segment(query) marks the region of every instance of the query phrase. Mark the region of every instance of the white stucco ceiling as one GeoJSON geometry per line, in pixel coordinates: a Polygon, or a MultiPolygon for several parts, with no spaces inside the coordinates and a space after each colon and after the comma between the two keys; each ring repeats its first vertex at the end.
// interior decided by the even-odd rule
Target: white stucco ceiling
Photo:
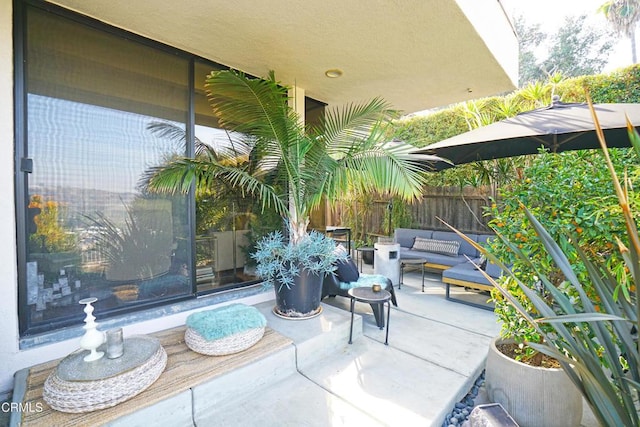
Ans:
{"type": "Polygon", "coordinates": [[[511,90],[517,80],[517,42],[512,27],[497,0],[187,0],[58,0],[54,3],[116,26],[254,75],[263,76],[273,68],[277,78],[287,84],[304,88],[307,96],[334,105],[382,96],[403,112],[408,113],[511,90]],[[328,79],[325,70],[339,68],[345,73],[339,79],[328,79]]]}

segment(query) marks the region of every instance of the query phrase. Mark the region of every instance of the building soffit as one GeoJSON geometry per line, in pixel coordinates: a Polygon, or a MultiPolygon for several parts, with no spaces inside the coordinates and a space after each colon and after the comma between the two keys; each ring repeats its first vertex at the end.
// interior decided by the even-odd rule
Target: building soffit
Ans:
{"type": "Polygon", "coordinates": [[[517,79],[517,40],[512,27],[498,0],[331,0],[315,1],[281,0],[273,2],[250,0],[192,0],[180,2],[169,0],[110,0],[58,0],[53,3],[149,38],[257,76],[263,76],[273,69],[279,81],[304,88],[308,96],[333,106],[381,96],[406,114],[512,90],[517,79]],[[338,68],[343,74],[338,78],[327,78],[325,71],[338,68]]]}

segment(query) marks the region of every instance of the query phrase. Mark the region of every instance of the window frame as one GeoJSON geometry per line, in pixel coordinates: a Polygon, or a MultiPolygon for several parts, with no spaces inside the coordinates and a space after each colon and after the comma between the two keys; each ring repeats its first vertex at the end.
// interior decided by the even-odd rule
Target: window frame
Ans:
{"type": "MultiPolygon", "coordinates": [[[[16,206],[15,208],[16,228],[18,286],[18,313],[20,338],[43,333],[53,332],[63,327],[79,323],[77,319],[64,319],[51,321],[46,324],[30,325],[30,321],[27,300],[26,269],[28,258],[28,215],[26,207],[29,200],[28,174],[32,164],[28,150],[28,81],[26,62],[28,45],[27,34],[27,22],[29,8],[36,8],[46,13],[62,17],[92,30],[127,39],[128,41],[184,59],[188,64],[187,115],[185,124],[187,147],[187,155],[194,156],[195,110],[194,106],[195,88],[195,76],[194,69],[196,61],[207,64],[211,64],[212,68],[221,69],[229,68],[220,64],[156,41],[148,39],[126,30],[108,25],[100,21],[55,5],[36,0],[14,0],[13,30],[14,38],[14,90],[15,172],[14,177],[16,206]]],[[[187,196],[188,210],[187,219],[192,256],[190,262],[191,289],[188,293],[138,306],[115,308],[103,314],[108,318],[160,307],[179,302],[194,299],[204,293],[198,293],[195,275],[195,251],[196,247],[195,234],[195,194],[193,190],[187,196]]],[[[242,282],[206,292],[213,293],[239,287],[248,286],[256,282],[242,282]]]]}
{"type": "MultiPolygon", "coordinates": [[[[27,70],[25,62],[27,48],[27,17],[29,8],[36,8],[44,12],[71,20],[90,29],[126,39],[131,42],[173,55],[188,61],[188,110],[185,125],[186,129],[187,155],[193,157],[195,153],[196,106],[196,63],[211,65],[212,69],[229,69],[229,67],[202,57],[108,24],[101,21],[41,0],[13,0],[14,123],[14,172],[17,268],[19,334],[21,341],[32,340],[39,334],[56,334],[64,327],[78,324],[81,319],[67,319],[50,322],[46,325],[29,325],[29,317],[27,299],[26,270],[28,258],[28,215],[26,207],[29,201],[28,175],[31,164],[28,151],[28,103],[27,70]]],[[[229,290],[243,290],[253,286],[261,280],[231,283],[205,291],[198,291],[196,276],[196,212],[194,187],[192,187],[187,199],[188,207],[187,218],[191,251],[190,269],[191,281],[191,293],[138,306],[116,308],[104,313],[107,323],[111,319],[134,312],[162,310],[169,305],[182,302],[195,303],[200,296],[220,295],[229,290]]],[[[311,98],[305,97],[309,104],[308,108],[313,110],[326,107],[325,103],[311,98]]],[[[239,298],[244,292],[239,292],[239,298]]]]}

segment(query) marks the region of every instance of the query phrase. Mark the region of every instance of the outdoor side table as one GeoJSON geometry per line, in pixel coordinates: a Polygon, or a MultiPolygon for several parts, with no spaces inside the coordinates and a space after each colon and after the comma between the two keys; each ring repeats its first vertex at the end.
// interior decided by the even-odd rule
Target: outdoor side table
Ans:
{"type": "Polygon", "coordinates": [[[359,247],[355,249],[357,250],[356,251],[360,253],[359,260],[360,272],[362,272],[363,268],[362,269],[363,261],[363,256],[365,252],[369,252],[373,253],[375,250],[375,248],[371,247],[359,247]]]}
{"type": "Polygon", "coordinates": [[[352,339],[354,316],[355,302],[357,301],[372,304],[379,304],[382,314],[384,311],[384,303],[387,303],[387,315],[386,330],[385,345],[388,345],[389,322],[391,307],[391,294],[387,291],[383,289],[375,293],[370,287],[356,287],[348,290],[348,294],[351,299],[350,303],[351,319],[349,344],[352,344],[352,339]]]}
{"type": "MultiPolygon", "coordinates": [[[[84,362],[83,358],[88,354],[85,350],[75,352],[64,358],[45,380],[43,391],[43,400],[56,411],[72,413],[89,412],[114,406],[131,398],[142,392],[157,380],[166,367],[168,355],[157,338],[141,335],[125,338],[124,343],[124,352],[121,357],[114,359],[103,358],[92,362],[84,362]]],[[[99,349],[106,350],[104,343],[99,349]]]]}
{"type": "Polygon", "coordinates": [[[401,285],[403,284],[404,276],[404,270],[405,266],[409,265],[420,266],[422,275],[422,292],[424,292],[424,287],[425,273],[424,268],[425,260],[420,258],[406,258],[400,260],[401,266],[400,276],[401,276],[398,290],[401,289],[401,285]]]}

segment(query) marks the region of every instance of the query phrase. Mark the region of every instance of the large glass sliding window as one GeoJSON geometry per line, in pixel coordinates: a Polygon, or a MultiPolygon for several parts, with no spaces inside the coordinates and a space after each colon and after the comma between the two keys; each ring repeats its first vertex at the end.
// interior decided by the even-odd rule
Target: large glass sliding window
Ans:
{"type": "MultiPolygon", "coordinates": [[[[20,330],[23,336],[81,323],[84,314],[78,300],[95,296],[96,313],[104,317],[255,283],[250,253],[253,243],[268,232],[283,227],[282,219],[273,212],[262,211],[261,205],[240,189],[221,181],[195,194],[168,197],[150,193],[144,184],[147,171],[177,156],[206,154],[256,172],[250,139],[221,130],[206,98],[205,77],[220,66],[42,2],[16,2],[16,142],[19,297],[20,330]]],[[[322,115],[324,104],[307,99],[307,119],[313,123],[322,115]]]]}
{"type": "MultiPolygon", "coordinates": [[[[261,211],[261,204],[256,202],[245,192],[224,182],[218,182],[206,190],[196,195],[196,279],[199,292],[213,291],[233,287],[240,283],[258,280],[252,272],[252,260],[249,255],[252,240],[258,237],[257,227],[261,227],[271,218],[275,217],[274,224],[269,225],[270,230],[278,227],[280,220],[275,214],[261,211]]],[[[196,60],[194,70],[194,86],[195,136],[196,152],[203,148],[220,161],[244,167],[249,171],[254,170],[250,163],[254,157],[250,155],[252,147],[247,138],[220,129],[207,100],[205,89],[206,78],[212,71],[211,65],[196,60]]]]}
{"type": "Polygon", "coordinates": [[[73,322],[84,315],[79,300],[86,297],[97,297],[96,312],[120,312],[193,294],[192,275],[192,243],[189,216],[189,198],[184,196],[169,198],[151,194],[144,188],[144,174],[151,167],[158,165],[171,156],[187,154],[187,137],[178,142],[164,137],[163,128],[172,127],[186,134],[189,122],[190,64],[188,59],[108,33],[33,7],[27,7],[26,15],[24,62],[26,127],[21,163],[23,181],[18,199],[26,210],[21,285],[21,328],[24,333],[38,332],[73,322]]]}

